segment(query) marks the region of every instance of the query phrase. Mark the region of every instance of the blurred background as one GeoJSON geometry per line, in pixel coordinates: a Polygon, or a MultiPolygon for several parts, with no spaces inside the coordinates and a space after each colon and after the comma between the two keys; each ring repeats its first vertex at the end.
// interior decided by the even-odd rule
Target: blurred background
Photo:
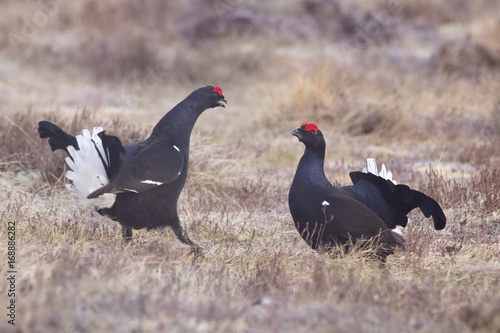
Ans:
{"type": "MultiPolygon", "coordinates": [[[[1,231],[8,225],[2,221],[17,221],[20,304],[17,328],[0,322],[1,332],[118,332],[205,331],[278,332],[377,331],[446,332],[499,331],[498,238],[500,223],[500,0],[341,1],[337,0],[198,0],[176,1],[132,0],[0,0],[0,190],[1,231]],[[192,132],[189,178],[179,203],[179,213],[192,239],[204,247],[207,256],[202,263],[194,262],[170,231],[135,231],[133,243],[123,244],[119,225],[78,204],[64,187],[66,166],[61,152],[52,153],[46,141],[38,139],[37,122],[43,119],[57,123],[70,134],[79,134],[83,128],[101,126],[127,144],[144,139],[163,115],[195,89],[210,84],[222,87],[228,106],[205,111],[192,132]],[[289,215],[287,194],[304,147],[289,133],[306,121],[318,124],[327,142],[325,173],[333,184],[350,184],[348,171],[361,170],[367,156],[385,164],[397,180],[436,198],[449,218],[447,228],[438,234],[419,212],[411,213],[405,252],[391,256],[384,269],[359,257],[333,258],[313,252],[298,235],[289,215]]],[[[7,302],[4,279],[0,286],[0,304],[7,302]]],[[[8,249],[0,247],[1,259],[8,249]]]]}
{"type": "Polygon", "coordinates": [[[329,0],[271,1],[214,0],[170,1],[78,1],[64,0],[12,1],[0,1],[2,17],[0,24],[0,93],[2,114],[8,117],[25,112],[57,113],[59,117],[71,118],[85,109],[98,114],[94,121],[119,118],[126,123],[132,121],[149,130],[162,115],[196,88],[208,84],[221,85],[229,102],[227,110],[215,110],[204,116],[196,128],[211,141],[257,143],[266,161],[273,163],[292,163],[298,150],[288,147],[293,141],[288,133],[304,121],[316,122],[328,138],[332,158],[363,159],[366,152],[380,156],[410,157],[427,163],[432,160],[478,164],[489,163],[491,155],[499,153],[500,109],[500,4],[493,0],[445,2],[440,0],[348,2],[329,0]]]}

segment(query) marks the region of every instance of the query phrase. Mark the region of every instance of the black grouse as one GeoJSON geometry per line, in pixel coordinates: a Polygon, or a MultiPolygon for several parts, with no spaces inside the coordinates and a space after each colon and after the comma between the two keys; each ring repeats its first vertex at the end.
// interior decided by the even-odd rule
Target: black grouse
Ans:
{"type": "MultiPolygon", "coordinates": [[[[405,226],[407,221],[406,213],[419,206],[427,217],[433,215],[437,230],[444,228],[446,221],[444,214],[439,206],[434,200],[419,192],[410,189],[405,185],[396,185],[390,180],[369,173],[357,172],[350,173],[354,186],[335,187],[327,179],[324,172],[324,162],[326,145],[323,135],[315,124],[303,123],[301,127],[296,129],[291,133],[305,144],[305,151],[299,163],[289,194],[289,203],[290,211],[296,227],[304,240],[313,248],[317,250],[321,247],[330,249],[336,245],[347,245],[351,241],[355,243],[361,240],[367,240],[381,244],[378,253],[383,260],[397,248],[404,248],[404,238],[396,231],[391,231],[398,225],[405,226]]],[[[386,175],[384,166],[382,176],[386,175]]]]}
{"type": "Polygon", "coordinates": [[[206,86],[196,90],[166,114],[154,128],[149,138],[139,143],[123,146],[117,137],[105,134],[102,128],[94,127],[92,135],[86,130],[75,138],[50,122],[40,121],[38,130],[41,138],[48,138],[52,151],[59,149],[65,150],[68,154],[66,161],[71,170],[65,176],[73,182],[66,186],[79,198],[81,203],[96,208],[99,213],[122,224],[123,238],[132,239],[132,229],[151,228],[170,226],[179,240],[184,243],[190,245],[195,254],[201,253],[201,248],[192,241],[180,223],[177,211],[177,202],[186,180],[188,170],[190,137],[193,128],[198,117],[208,108],[225,107],[223,103],[227,103],[220,87],[206,86]]]}

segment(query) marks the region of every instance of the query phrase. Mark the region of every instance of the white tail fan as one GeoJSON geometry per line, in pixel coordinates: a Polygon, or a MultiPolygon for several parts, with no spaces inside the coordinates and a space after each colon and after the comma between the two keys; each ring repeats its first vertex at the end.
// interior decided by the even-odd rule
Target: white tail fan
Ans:
{"type": "Polygon", "coordinates": [[[88,199],[87,196],[96,190],[108,184],[109,182],[103,162],[109,167],[109,151],[105,151],[101,140],[98,134],[104,130],[100,127],[94,127],[93,132],[91,137],[89,130],[83,129],[83,135],[76,136],[77,142],[80,150],[77,150],[71,146],[66,147],[71,158],[66,156],[66,162],[71,170],[66,172],[66,177],[73,182],[65,186],[79,199],[81,204],[88,206],[100,208],[106,208],[111,207],[114,203],[116,198],[116,194],[107,193],[94,199],[88,199]],[[102,158],[98,155],[101,154],[102,158]]]}
{"type": "Polygon", "coordinates": [[[383,178],[383,179],[390,180],[392,183],[397,184],[396,180],[392,179],[392,172],[386,170],[385,164],[382,164],[381,170],[379,174],[377,166],[375,159],[371,158],[367,158],[365,164],[365,166],[363,170],[364,173],[370,173],[383,178]]]}

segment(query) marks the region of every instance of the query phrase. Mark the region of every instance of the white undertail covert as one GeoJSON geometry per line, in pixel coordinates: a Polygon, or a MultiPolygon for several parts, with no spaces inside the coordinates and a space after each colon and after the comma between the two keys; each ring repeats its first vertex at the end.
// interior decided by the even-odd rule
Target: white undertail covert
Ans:
{"type": "Polygon", "coordinates": [[[370,173],[383,178],[383,179],[390,180],[392,183],[397,184],[396,180],[392,179],[392,172],[386,170],[385,164],[382,164],[381,170],[379,174],[377,166],[375,159],[371,158],[367,158],[365,164],[365,166],[363,170],[364,173],[370,173]]]}

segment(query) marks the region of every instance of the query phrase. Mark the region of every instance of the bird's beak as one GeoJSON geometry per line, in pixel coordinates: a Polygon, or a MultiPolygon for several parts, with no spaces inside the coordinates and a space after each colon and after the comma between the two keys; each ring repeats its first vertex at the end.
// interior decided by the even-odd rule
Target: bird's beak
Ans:
{"type": "Polygon", "coordinates": [[[220,96],[222,97],[222,100],[218,101],[217,105],[225,108],[225,104],[224,106],[223,102],[227,104],[227,102],[224,96],[220,96]]]}
{"type": "Polygon", "coordinates": [[[301,142],[303,135],[299,130],[300,129],[294,129],[291,133],[292,135],[297,137],[301,142]]]}

